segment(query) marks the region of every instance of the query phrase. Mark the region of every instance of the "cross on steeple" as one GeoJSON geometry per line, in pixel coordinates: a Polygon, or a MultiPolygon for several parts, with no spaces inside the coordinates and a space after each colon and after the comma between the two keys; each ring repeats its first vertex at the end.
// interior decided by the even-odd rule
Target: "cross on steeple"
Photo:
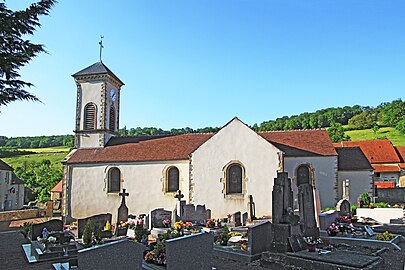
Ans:
{"type": "Polygon", "coordinates": [[[184,196],[181,192],[181,190],[177,190],[177,192],[175,196],[173,197],[176,198],[178,199],[178,201],[182,201],[181,200],[184,196]]]}
{"type": "Polygon", "coordinates": [[[100,57],[99,55],[100,59],[100,62],[102,62],[102,49],[104,48],[103,44],[103,40],[104,36],[101,35],[100,38],[99,47],[100,45],[100,57]]]}

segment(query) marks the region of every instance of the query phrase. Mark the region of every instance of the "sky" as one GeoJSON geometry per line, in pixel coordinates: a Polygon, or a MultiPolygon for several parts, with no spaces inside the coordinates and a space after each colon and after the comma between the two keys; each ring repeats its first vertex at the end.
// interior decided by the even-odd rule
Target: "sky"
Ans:
{"type": "MultiPolygon", "coordinates": [[[[250,126],[265,121],[331,107],[340,107],[348,105],[377,106],[381,103],[405,98],[405,0],[384,1],[330,0],[279,0],[170,0],[123,0],[111,1],[89,0],[59,0],[48,16],[39,18],[42,25],[30,39],[34,42],[44,44],[48,53],[39,55],[19,71],[23,79],[36,85],[28,91],[41,99],[42,103],[22,101],[12,103],[0,110],[0,135],[10,137],[73,134],[75,123],[76,89],[72,74],[99,61],[99,47],[100,35],[104,35],[102,61],[126,84],[121,88],[120,128],[155,127],[166,129],[186,127],[197,128],[210,126],[219,128],[236,116],[250,126]]],[[[16,10],[25,8],[34,1],[23,0],[15,1],[7,0],[6,7],[16,10]]]]}

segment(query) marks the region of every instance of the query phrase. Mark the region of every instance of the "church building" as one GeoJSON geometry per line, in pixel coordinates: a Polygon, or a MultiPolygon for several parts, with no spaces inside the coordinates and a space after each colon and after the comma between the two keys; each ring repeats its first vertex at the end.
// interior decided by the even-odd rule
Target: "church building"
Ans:
{"type": "MultiPolygon", "coordinates": [[[[171,136],[156,136],[122,137],[118,135],[120,107],[120,95],[123,82],[100,61],[73,75],[77,86],[76,126],[75,133],[75,149],[64,159],[63,196],[62,210],[65,217],[82,218],[101,213],[111,213],[115,216],[120,202],[119,194],[124,188],[130,194],[126,199],[129,213],[137,215],[157,208],[174,209],[176,202],[175,194],[177,190],[181,191],[187,203],[206,206],[215,218],[239,211],[248,212],[250,194],[253,198],[257,216],[271,216],[273,183],[278,172],[287,172],[293,183],[293,192],[297,194],[300,176],[315,187],[322,208],[335,206],[337,199],[337,153],[325,130],[303,130],[268,132],[256,132],[236,117],[231,120],[216,133],[202,134],[186,134],[171,136]]],[[[294,207],[298,208],[297,198],[294,202],[294,207]]]]}

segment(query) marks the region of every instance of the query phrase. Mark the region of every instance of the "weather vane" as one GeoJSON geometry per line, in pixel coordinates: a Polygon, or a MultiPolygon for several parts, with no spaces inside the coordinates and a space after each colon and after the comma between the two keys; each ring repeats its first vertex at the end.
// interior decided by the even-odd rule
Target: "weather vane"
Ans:
{"type": "Polygon", "coordinates": [[[99,41],[100,49],[100,62],[102,62],[102,49],[104,48],[103,44],[103,40],[104,36],[101,35],[100,38],[100,43],[99,41]]]}

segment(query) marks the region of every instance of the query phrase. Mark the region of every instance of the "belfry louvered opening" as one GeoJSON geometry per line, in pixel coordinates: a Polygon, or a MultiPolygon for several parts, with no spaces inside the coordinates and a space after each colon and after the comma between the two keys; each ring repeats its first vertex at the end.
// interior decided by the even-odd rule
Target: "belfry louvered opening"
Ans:
{"type": "Polygon", "coordinates": [[[87,103],[84,109],[84,129],[87,130],[92,130],[96,129],[96,118],[97,114],[96,105],[93,103],[87,103]]]}

